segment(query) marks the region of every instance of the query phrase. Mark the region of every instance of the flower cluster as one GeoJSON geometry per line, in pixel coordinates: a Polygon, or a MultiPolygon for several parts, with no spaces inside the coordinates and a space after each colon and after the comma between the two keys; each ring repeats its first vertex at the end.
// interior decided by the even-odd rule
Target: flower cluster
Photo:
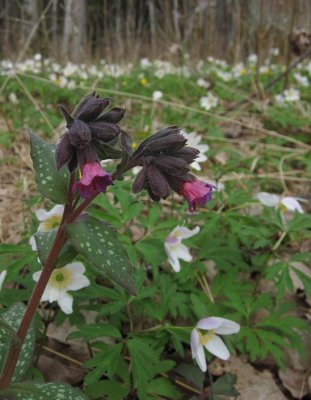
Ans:
{"type": "Polygon", "coordinates": [[[72,117],[64,107],[60,107],[66,120],[68,130],[63,136],[57,146],[55,155],[57,168],[60,168],[66,164],[71,172],[79,165],[81,173],[81,178],[79,182],[75,184],[74,189],[79,191],[81,196],[87,199],[97,193],[106,191],[106,187],[112,183],[112,178],[100,165],[100,157],[102,154],[102,148],[104,144],[109,143],[116,139],[121,132],[118,122],[124,117],[125,110],[121,108],[112,108],[109,112],[102,113],[108,105],[110,100],[96,95],[94,93],[85,97],[80,103],[72,117]]]}
{"type": "Polygon", "coordinates": [[[167,198],[172,190],[186,199],[189,205],[189,209],[192,213],[198,206],[202,206],[211,199],[212,185],[203,182],[199,180],[189,172],[190,166],[199,154],[198,150],[194,148],[186,146],[187,139],[183,136],[179,127],[174,126],[162,129],[142,142],[131,156],[127,168],[128,169],[138,166],[142,167],[135,180],[132,189],[135,194],[146,188],[152,200],[158,201],[167,198]]]}

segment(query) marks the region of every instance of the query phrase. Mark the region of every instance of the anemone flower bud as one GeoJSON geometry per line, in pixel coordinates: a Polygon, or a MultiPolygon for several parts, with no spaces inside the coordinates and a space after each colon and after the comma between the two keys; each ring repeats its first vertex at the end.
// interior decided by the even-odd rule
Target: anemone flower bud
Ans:
{"type": "Polygon", "coordinates": [[[82,174],[79,182],[75,183],[73,189],[74,191],[78,190],[83,198],[88,199],[101,192],[106,192],[106,188],[112,183],[112,179],[110,174],[103,169],[97,161],[92,163],[85,163],[82,168],[82,174]]]}
{"type": "Polygon", "coordinates": [[[212,190],[214,186],[208,183],[196,179],[192,181],[184,181],[181,188],[180,193],[187,201],[189,205],[189,211],[194,212],[198,206],[204,206],[207,202],[211,200],[212,196],[212,190]]]}

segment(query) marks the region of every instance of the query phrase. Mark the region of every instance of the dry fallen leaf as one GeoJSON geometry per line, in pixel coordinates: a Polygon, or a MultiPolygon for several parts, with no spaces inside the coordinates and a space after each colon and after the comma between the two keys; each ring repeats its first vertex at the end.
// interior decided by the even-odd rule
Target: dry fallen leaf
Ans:
{"type": "Polygon", "coordinates": [[[226,373],[230,373],[236,375],[237,379],[237,383],[235,385],[236,389],[240,392],[240,396],[237,397],[237,400],[286,400],[286,398],[283,394],[280,387],[276,383],[271,372],[267,370],[261,372],[257,370],[241,358],[234,357],[230,357],[229,361],[223,362],[218,359],[214,360],[209,366],[209,370],[214,375],[218,375],[226,373]]]}

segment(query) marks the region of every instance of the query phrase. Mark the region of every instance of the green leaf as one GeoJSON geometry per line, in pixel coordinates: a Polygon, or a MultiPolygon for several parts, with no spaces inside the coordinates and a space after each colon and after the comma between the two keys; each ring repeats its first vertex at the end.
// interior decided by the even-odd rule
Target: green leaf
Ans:
{"type": "Polygon", "coordinates": [[[57,170],[55,162],[55,150],[56,146],[45,142],[31,132],[30,135],[31,156],[35,172],[35,177],[38,188],[42,195],[56,203],[64,204],[66,200],[66,195],[69,182],[69,175],[66,167],[63,167],[59,170],[57,170]]]}
{"type": "Polygon", "coordinates": [[[75,222],[66,226],[66,230],[70,242],[77,252],[84,256],[93,266],[97,272],[106,276],[111,280],[125,289],[131,294],[135,294],[135,288],[132,273],[132,266],[128,257],[127,253],[122,244],[118,239],[115,231],[108,224],[86,214],[84,214],[75,222]]]}
{"type": "Polygon", "coordinates": [[[167,378],[157,378],[149,383],[148,386],[148,393],[154,395],[162,396],[168,399],[177,399],[181,398],[181,394],[167,378]]]}
{"type": "Polygon", "coordinates": [[[212,385],[212,390],[213,394],[229,396],[235,397],[239,395],[239,393],[235,388],[233,385],[236,383],[236,376],[232,374],[225,374],[225,375],[218,378],[216,382],[212,385]]]}
{"type": "MultiPolygon", "coordinates": [[[[13,383],[21,380],[27,371],[32,361],[32,358],[35,345],[35,332],[33,324],[32,324],[29,329],[21,351],[13,377],[13,383]]],[[[17,331],[25,311],[25,306],[21,303],[14,304],[6,311],[1,315],[2,320],[6,322],[10,326],[12,330],[17,331]]],[[[5,343],[0,343],[0,370],[1,370],[5,361],[7,352],[9,350],[10,342],[5,343]]]]}
{"type": "Polygon", "coordinates": [[[151,368],[158,360],[158,356],[150,346],[138,339],[132,339],[127,342],[127,345],[131,359],[132,366],[132,370],[135,386],[140,392],[144,393],[147,389],[148,385],[148,381],[152,380],[153,374],[151,368]]]}
{"type": "Polygon", "coordinates": [[[24,383],[22,384],[11,385],[8,389],[6,389],[0,392],[0,398],[4,398],[20,400],[63,400],[88,400],[88,397],[83,394],[79,389],[74,388],[67,384],[61,383],[24,383]],[[8,396],[6,397],[1,397],[2,396],[8,396]]]}
{"type": "Polygon", "coordinates": [[[121,353],[124,344],[120,343],[115,345],[110,345],[102,344],[100,353],[96,354],[93,358],[86,361],[84,365],[88,368],[95,368],[85,376],[85,384],[88,386],[92,386],[100,380],[103,375],[107,374],[111,380],[117,370],[119,365],[124,363],[123,357],[121,353]]]}
{"type": "Polygon", "coordinates": [[[96,338],[108,336],[108,337],[121,338],[121,335],[119,331],[115,326],[108,324],[100,324],[96,323],[96,324],[87,325],[87,326],[80,327],[79,331],[72,332],[68,337],[68,338],[73,339],[82,337],[86,340],[88,341],[96,338]]]}
{"type": "Polygon", "coordinates": [[[180,363],[174,370],[175,371],[180,375],[187,379],[195,385],[198,389],[202,390],[204,386],[204,378],[205,378],[204,374],[198,367],[193,364],[184,363],[180,363]]]}
{"type": "Polygon", "coordinates": [[[17,340],[16,333],[14,329],[6,322],[2,319],[0,317],[0,343],[6,343],[17,340]]]}
{"type": "MultiPolygon", "coordinates": [[[[34,236],[38,250],[38,255],[41,262],[43,265],[46,262],[52,246],[54,242],[57,230],[51,230],[53,231],[45,232],[37,231],[34,236]]],[[[73,260],[77,256],[77,251],[67,242],[66,242],[57,259],[56,267],[63,267],[73,260]]]]}
{"type": "Polygon", "coordinates": [[[125,399],[129,392],[129,388],[125,386],[118,381],[110,380],[102,380],[93,385],[90,385],[87,389],[87,393],[95,399],[103,399],[104,394],[106,400],[118,400],[125,399]]]}

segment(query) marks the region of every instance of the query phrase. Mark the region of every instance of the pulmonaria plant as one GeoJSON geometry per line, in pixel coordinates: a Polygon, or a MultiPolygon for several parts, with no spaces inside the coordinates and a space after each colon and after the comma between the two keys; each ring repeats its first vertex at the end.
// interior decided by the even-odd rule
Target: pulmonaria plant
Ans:
{"type": "MultiPolygon", "coordinates": [[[[86,259],[86,265],[92,264],[93,271],[125,289],[131,295],[135,295],[136,291],[133,276],[133,267],[126,251],[115,230],[106,222],[102,221],[86,212],[87,207],[96,196],[105,192],[117,179],[121,179],[126,172],[136,167],[142,167],[132,186],[133,193],[137,193],[145,189],[153,201],[165,200],[173,191],[187,200],[190,212],[205,205],[211,198],[213,185],[201,181],[190,173],[191,164],[196,160],[200,153],[197,149],[187,146],[187,139],[183,136],[179,127],[173,126],[160,130],[143,141],[132,154],[131,137],[118,125],[124,116],[125,109],[117,107],[106,110],[111,100],[93,93],[83,98],[72,115],[64,107],[60,107],[66,121],[66,130],[56,146],[46,143],[31,133],[31,152],[37,185],[41,194],[57,204],[51,211],[38,210],[36,214],[40,224],[31,242],[33,249],[37,249],[42,269],[33,275],[36,285],[14,339],[10,343],[0,379],[0,396],[10,385],[19,356],[36,310],[40,301],[57,302],[64,313],[68,314],[72,312],[73,296],[69,293],[91,285],[84,266],[80,261],[75,262],[76,257],[86,259]],[[120,159],[114,172],[110,174],[102,168],[101,162],[108,159],[120,159]]],[[[180,269],[179,258],[189,262],[193,259],[188,248],[181,243],[182,239],[190,237],[199,232],[198,226],[192,230],[177,226],[166,239],[165,247],[170,263],[176,272],[180,269]]],[[[207,344],[207,340],[202,330],[211,328],[213,333],[222,333],[227,325],[219,320],[215,319],[213,324],[199,323],[193,335],[192,346],[202,365],[201,343],[207,344]]],[[[2,273],[0,280],[4,279],[6,273],[2,273]]],[[[26,397],[22,391],[20,398],[26,397]]],[[[217,339],[213,336],[212,344],[217,339]]]]}

